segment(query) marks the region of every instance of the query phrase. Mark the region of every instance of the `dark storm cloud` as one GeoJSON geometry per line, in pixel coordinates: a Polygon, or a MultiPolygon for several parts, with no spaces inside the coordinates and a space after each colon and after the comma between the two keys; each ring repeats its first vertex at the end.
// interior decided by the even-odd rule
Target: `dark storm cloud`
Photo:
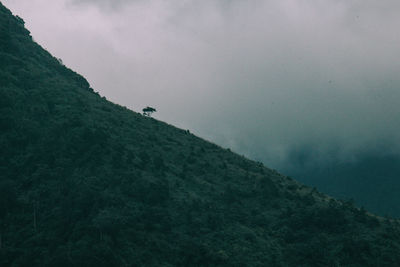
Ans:
{"type": "Polygon", "coordinates": [[[288,0],[276,1],[221,1],[63,0],[10,0],[4,2],[18,8],[39,42],[70,66],[85,75],[95,89],[112,100],[137,110],[147,105],[154,105],[159,111],[156,117],[181,127],[188,128],[201,136],[274,166],[282,164],[290,153],[305,147],[312,148],[315,160],[325,160],[331,157],[350,160],[364,150],[389,150],[394,153],[399,152],[400,128],[400,82],[399,78],[400,60],[399,47],[400,1],[349,0],[309,1],[288,0]],[[47,12],[43,13],[43,3],[48,3],[47,12]]]}

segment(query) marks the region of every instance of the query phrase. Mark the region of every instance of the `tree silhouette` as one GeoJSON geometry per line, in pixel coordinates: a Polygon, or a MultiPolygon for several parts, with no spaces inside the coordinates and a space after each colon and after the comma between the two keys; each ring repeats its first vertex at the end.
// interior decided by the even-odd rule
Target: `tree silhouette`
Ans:
{"type": "Polygon", "coordinates": [[[143,115],[145,116],[149,116],[150,117],[153,112],[157,112],[155,111],[157,110],[151,107],[148,106],[141,111],[143,111],[143,115]]]}

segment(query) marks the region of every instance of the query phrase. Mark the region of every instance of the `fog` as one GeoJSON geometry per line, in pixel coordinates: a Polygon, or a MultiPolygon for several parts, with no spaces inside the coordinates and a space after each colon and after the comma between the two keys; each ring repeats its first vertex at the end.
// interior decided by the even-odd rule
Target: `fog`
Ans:
{"type": "Polygon", "coordinates": [[[158,110],[154,117],[182,128],[189,129],[196,134],[239,153],[264,162],[268,166],[281,169],[291,153],[305,148],[313,150],[312,161],[340,160],[351,161],[363,153],[400,153],[400,147],[400,55],[399,51],[400,41],[400,1],[348,0],[286,0],[224,1],[98,0],[1,0],[5,5],[24,19],[35,40],[68,66],[86,77],[94,89],[111,100],[139,112],[148,104],[158,110]]]}

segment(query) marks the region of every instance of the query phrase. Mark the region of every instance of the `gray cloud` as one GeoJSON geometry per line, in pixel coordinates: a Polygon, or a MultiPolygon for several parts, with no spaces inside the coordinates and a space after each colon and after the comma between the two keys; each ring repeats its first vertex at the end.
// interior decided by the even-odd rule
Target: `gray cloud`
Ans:
{"type": "Polygon", "coordinates": [[[292,151],[306,146],[315,149],[315,160],[332,157],[350,160],[362,151],[384,148],[387,153],[398,153],[400,136],[400,90],[399,17],[400,3],[396,1],[351,0],[309,1],[288,0],[278,1],[205,1],[77,0],[2,0],[24,18],[36,39],[69,66],[86,76],[95,89],[112,100],[138,111],[146,105],[154,105],[158,110],[157,118],[193,131],[199,135],[273,166],[280,166],[292,151]],[[44,2],[48,4],[47,12],[42,11],[44,2]]]}
{"type": "Polygon", "coordinates": [[[88,5],[96,5],[96,6],[106,10],[106,11],[117,10],[133,2],[144,1],[142,0],[69,0],[68,4],[75,5],[83,5],[81,6],[88,5]]]}

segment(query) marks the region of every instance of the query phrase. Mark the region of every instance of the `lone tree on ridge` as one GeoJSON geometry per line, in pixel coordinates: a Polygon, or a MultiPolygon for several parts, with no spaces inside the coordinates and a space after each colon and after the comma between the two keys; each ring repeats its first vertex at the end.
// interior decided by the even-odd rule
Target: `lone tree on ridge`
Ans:
{"type": "Polygon", "coordinates": [[[157,112],[155,111],[157,110],[151,107],[148,106],[141,111],[143,111],[143,115],[146,116],[151,117],[151,115],[153,112],[157,112]]]}

